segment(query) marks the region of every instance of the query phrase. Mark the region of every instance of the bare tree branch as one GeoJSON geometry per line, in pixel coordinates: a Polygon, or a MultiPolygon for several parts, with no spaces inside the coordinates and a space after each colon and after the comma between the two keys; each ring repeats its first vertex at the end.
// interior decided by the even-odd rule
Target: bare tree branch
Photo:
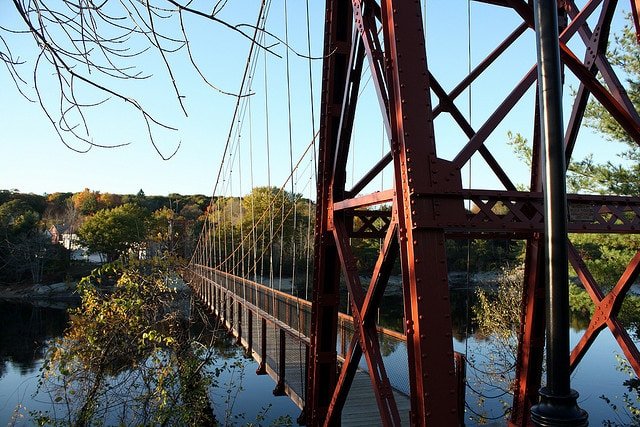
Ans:
{"type": "MultiPolygon", "coordinates": [[[[173,89],[173,96],[184,116],[188,116],[185,95],[179,87],[174,67],[174,55],[184,53],[188,58],[190,64],[204,84],[221,94],[235,97],[250,96],[251,94],[236,94],[222,89],[212,83],[199,66],[191,47],[189,35],[185,23],[185,14],[205,19],[235,33],[273,55],[281,57],[271,49],[281,43],[268,46],[258,44],[254,36],[244,32],[243,28],[256,28],[242,23],[232,24],[218,16],[228,5],[228,0],[217,0],[207,12],[195,7],[193,0],[104,0],[97,2],[90,0],[12,0],[20,19],[15,28],[0,25],[0,58],[19,92],[25,99],[38,104],[63,144],[73,151],[85,153],[93,147],[106,148],[123,147],[131,142],[106,143],[94,141],[91,133],[93,116],[87,112],[118,101],[133,108],[144,123],[148,140],[162,159],[170,159],[182,145],[178,141],[170,155],[166,155],[157,143],[158,131],[177,131],[176,127],[144,105],[142,99],[131,95],[126,88],[129,82],[160,78],[142,66],[149,55],[156,55],[173,89]],[[25,36],[30,37],[35,44],[36,51],[33,59],[16,58],[12,53],[20,51],[16,46],[25,36]],[[31,77],[27,78],[26,68],[31,70],[31,77]],[[97,94],[99,99],[87,100],[97,94]],[[56,102],[52,103],[51,96],[55,96],[56,102]]],[[[281,42],[279,38],[262,28],[258,30],[281,42]]],[[[167,110],[164,105],[160,113],[167,110]]]]}

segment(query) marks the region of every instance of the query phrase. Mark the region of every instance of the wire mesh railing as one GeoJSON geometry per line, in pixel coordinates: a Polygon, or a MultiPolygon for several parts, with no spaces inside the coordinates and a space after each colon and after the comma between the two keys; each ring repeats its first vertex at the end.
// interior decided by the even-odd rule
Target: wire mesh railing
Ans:
{"type": "MultiPolygon", "coordinates": [[[[185,274],[185,279],[202,301],[223,323],[245,349],[258,363],[257,373],[270,375],[276,382],[274,393],[287,395],[302,409],[304,405],[306,385],[306,365],[311,325],[311,302],[253,281],[226,273],[203,265],[193,264],[185,274]]],[[[405,337],[402,333],[378,327],[379,338],[383,357],[388,370],[391,384],[397,394],[408,398],[409,386],[405,337]]],[[[344,360],[354,333],[353,317],[340,312],[338,322],[338,340],[336,348],[339,362],[344,360]]],[[[360,363],[360,370],[366,372],[367,366],[363,357],[360,363]]]]}

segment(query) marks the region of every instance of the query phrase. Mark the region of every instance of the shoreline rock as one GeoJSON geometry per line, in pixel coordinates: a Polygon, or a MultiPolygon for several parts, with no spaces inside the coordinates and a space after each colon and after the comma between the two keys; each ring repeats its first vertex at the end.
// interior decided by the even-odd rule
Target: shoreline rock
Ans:
{"type": "Polygon", "coordinates": [[[0,286],[0,300],[11,301],[22,301],[29,302],[40,301],[63,302],[73,302],[80,301],[80,297],[76,292],[77,283],[72,283],[61,282],[47,285],[40,284],[28,285],[18,285],[0,286]]]}

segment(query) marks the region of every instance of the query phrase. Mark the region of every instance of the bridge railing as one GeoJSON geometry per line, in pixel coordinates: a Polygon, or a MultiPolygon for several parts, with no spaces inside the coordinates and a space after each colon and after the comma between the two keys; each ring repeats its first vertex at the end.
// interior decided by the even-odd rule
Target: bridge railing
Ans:
{"type": "MultiPolygon", "coordinates": [[[[253,281],[239,277],[202,265],[192,265],[190,270],[185,272],[185,279],[207,307],[220,319],[236,339],[259,364],[257,373],[270,375],[276,382],[275,394],[287,394],[301,409],[304,404],[306,368],[311,323],[311,302],[253,281]]],[[[390,381],[397,392],[408,395],[409,381],[406,366],[406,347],[404,334],[378,327],[383,359],[397,360],[397,363],[386,363],[390,381]]],[[[338,322],[338,338],[337,349],[339,362],[344,359],[354,332],[352,317],[340,312],[338,322]]],[[[366,372],[367,368],[363,358],[359,367],[366,372]]]]}

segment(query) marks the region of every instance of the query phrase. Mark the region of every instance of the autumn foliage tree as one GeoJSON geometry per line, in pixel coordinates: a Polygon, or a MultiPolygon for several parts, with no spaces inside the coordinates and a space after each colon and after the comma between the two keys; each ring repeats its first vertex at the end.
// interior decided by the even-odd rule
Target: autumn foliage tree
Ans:
{"type": "Polygon", "coordinates": [[[75,207],[77,211],[83,215],[86,215],[94,213],[99,209],[98,200],[98,192],[92,191],[86,187],[82,192],[76,193],[72,196],[72,200],[75,207]]]}
{"type": "Polygon", "coordinates": [[[177,425],[207,426],[216,425],[207,393],[216,380],[216,374],[209,375],[205,369],[213,354],[210,337],[199,333],[194,335],[186,316],[178,309],[181,296],[172,277],[172,264],[159,259],[125,264],[107,264],[80,282],[81,307],[73,311],[70,326],[63,337],[52,342],[43,371],[40,387],[51,397],[54,411],[32,413],[36,425],[69,425],[80,426],[107,425],[177,425]],[[101,286],[104,276],[116,278],[111,292],[104,292],[101,286]]]}

